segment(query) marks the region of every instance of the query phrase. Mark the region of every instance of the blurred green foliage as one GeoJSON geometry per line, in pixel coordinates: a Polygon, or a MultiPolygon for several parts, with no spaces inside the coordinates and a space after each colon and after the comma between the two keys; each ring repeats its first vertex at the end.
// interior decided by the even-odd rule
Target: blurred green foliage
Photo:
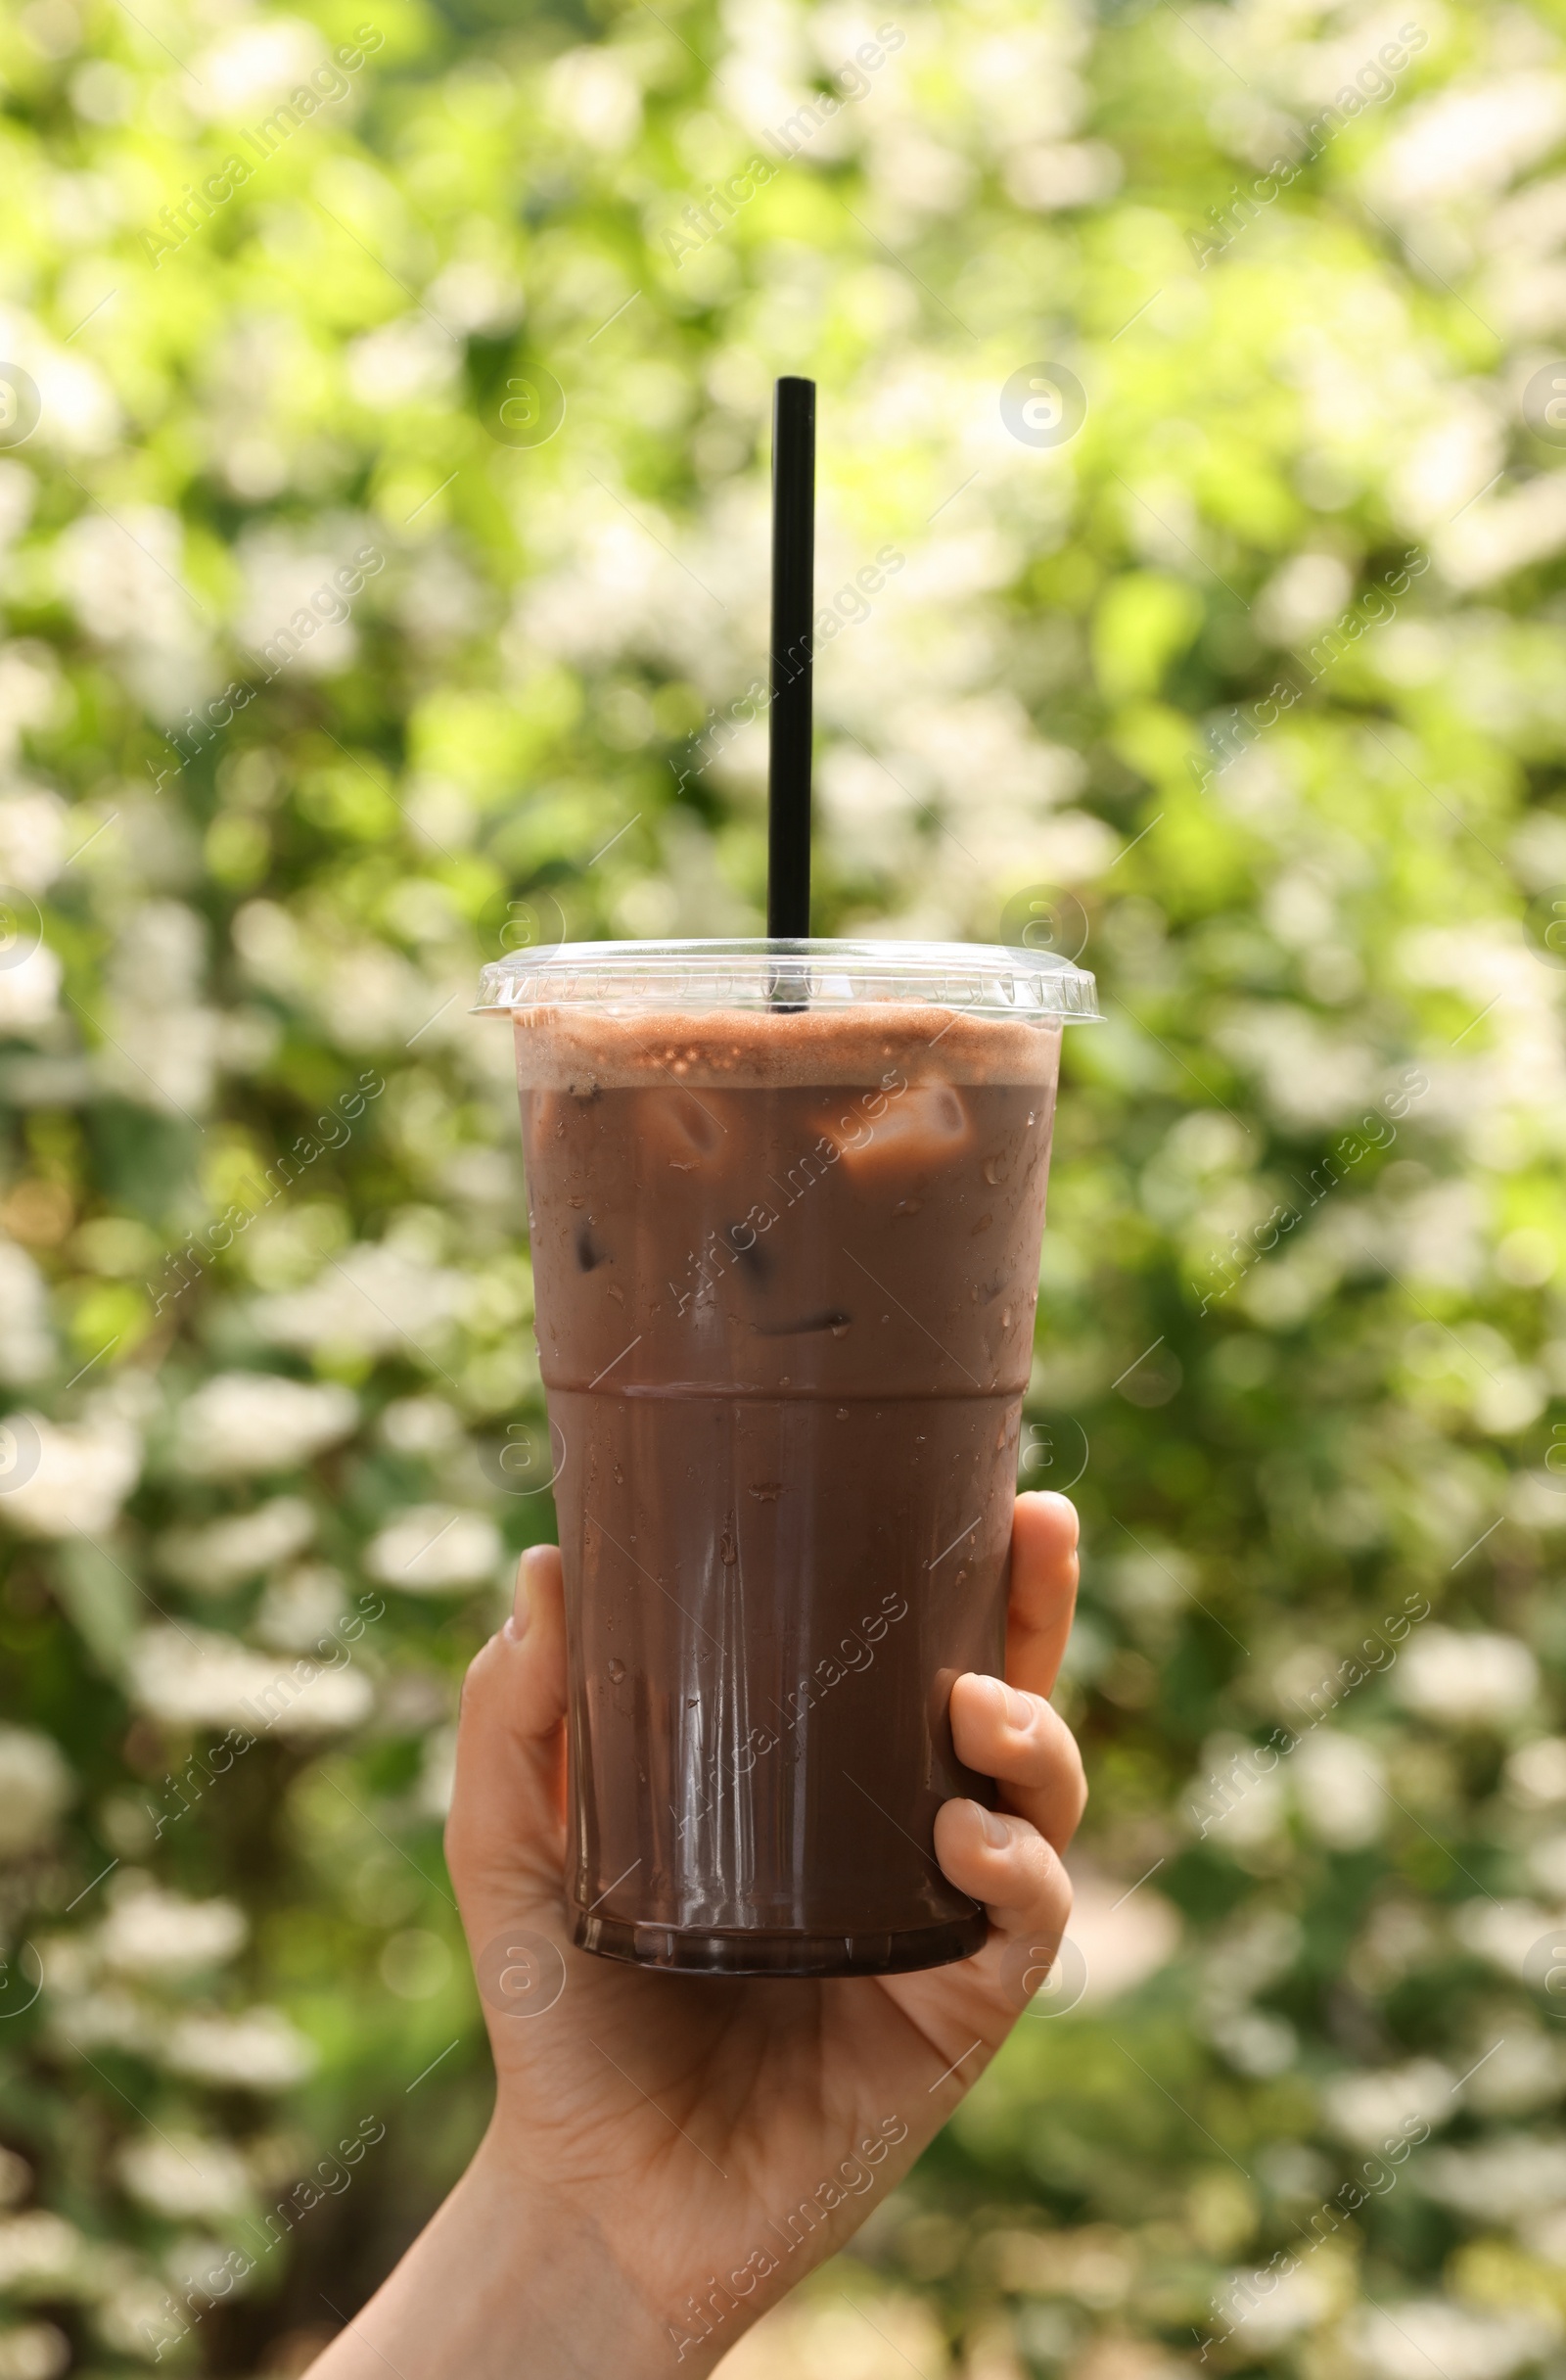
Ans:
{"type": "Polygon", "coordinates": [[[6,1727],[0,1731],[0,2374],[292,2371],[369,2290],[458,2170],[486,2112],[487,2065],[438,1845],[456,1691],[521,1545],[553,1532],[505,1035],[466,1013],[480,962],[537,938],[757,931],[763,898],[765,476],[771,376],[819,379],[821,601],[880,556],[885,586],[835,606],[818,653],[819,930],[986,937],[1030,914],[1099,974],[1110,1022],[1069,1043],[1023,1483],[1075,1485],[1086,1524],[1083,1610],[1062,1695],[1093,1778],[1072,1959],[920,2169],[830,2273],[738,2353],[735,2371],[1144,2380],[1180,2370],[1488,2380],[1566,2366],[1566,2037],[1549,1984],[1566,1888],[1559,1534],[1566,1521],[1562,974],[1566,883],[1566,482],[1559,473],[1566,82],[1556,7],[1043,4],[913,5],[880,25],[843,6],[493,8],[26,0],[1,25],[0,1366],[6,1727]],[[1081,429],[1040,444],[1002,391],[1064,368],[1087,397],[1081,429]]]}

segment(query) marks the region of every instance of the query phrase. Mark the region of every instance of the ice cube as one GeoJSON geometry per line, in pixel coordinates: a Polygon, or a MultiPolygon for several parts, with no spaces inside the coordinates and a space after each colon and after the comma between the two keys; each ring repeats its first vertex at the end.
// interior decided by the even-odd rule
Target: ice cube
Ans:
{"type": "Polygon", "coordinates": [[[722,1099],[710,1094],[702,1097],[678,1087],[642,1092],[637,1105],[642,1137],[656,1162],[661,1160],[681,1173],[712,1165],[720,1157],[729,1135],[718,1111],[722,1099]]]}
{"type": "Polygon", "coordinates": [[[973,1144],[973,1123],[960,1093],[948,1084],[921,1084],[885,1094],[850,1096],[823,1125],[823,1136],[832,1142],[850,1175],[868,1181],[895,1173],[902,1174],[947,1163],[973,1144]],[[884,1101],[877,1115],[866,1112],[870,1104],[884,1101]]]}

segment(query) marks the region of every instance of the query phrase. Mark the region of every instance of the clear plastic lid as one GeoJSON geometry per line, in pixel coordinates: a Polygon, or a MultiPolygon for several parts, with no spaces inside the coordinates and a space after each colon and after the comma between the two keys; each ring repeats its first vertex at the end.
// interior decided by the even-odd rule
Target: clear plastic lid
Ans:
{"type": "Polygon", "coordinates": [[[999,946],[881,941],[752,939],[563,944],[550,951],[522,951],[483,969],[478,1010],[506,1012],[534,1007],[607,1007],[622,1011],[713,1009],[845,1008],[874,1002],[908,1003],[1038,1025],[1100,1020],[1093,975],[1051,954],[999,946]]]}

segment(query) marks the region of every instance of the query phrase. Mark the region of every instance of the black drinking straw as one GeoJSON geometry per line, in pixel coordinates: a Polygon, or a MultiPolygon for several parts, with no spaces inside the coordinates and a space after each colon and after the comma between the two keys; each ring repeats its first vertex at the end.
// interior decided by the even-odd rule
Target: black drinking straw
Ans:
{"type": "Polygon", "coordinates": [[[809,931],[810,857],[810,786],[812,727],[811,630],[813,604],[813,523],[816,386],[810,380],[784,376],[775,383],[772,477],[773,522],[769,743],[769,813],[767,932],[770,938],[807,938],[809,931]]]}

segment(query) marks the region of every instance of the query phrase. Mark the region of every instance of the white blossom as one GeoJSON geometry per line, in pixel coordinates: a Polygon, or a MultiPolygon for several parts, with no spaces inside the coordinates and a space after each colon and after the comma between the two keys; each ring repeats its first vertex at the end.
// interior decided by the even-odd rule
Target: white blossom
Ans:
{"type": "Polygon", "coordinates": [[[1530,2024],[1515,2012],[1504,2034],[1485,2045],[1462,2087],[1466,2106],[1486,2116],[1517,2117],[1555,2103],[1566,2080],[1566,2041],[1530,2024]]]}
{"type": "Polygon", "coordinates": [[[227,1373],[210,1377],[183,1406],[178,1417],[178,1450],[184,1469],[201,1476],[236,1477],[296,1469],[351,1433],[358,1420],[358,1402],[349,1390],[336,1383],[304,1383],[267,1373],[227,1373]]]}
{"type": "Polygon", "coordinates": [[[113,1009],[113,1039],[106,1039],[94,1053],[94,1074],[102,1088],[130,1102],[165,1114],[197,1118],[210,1107],[215,1085],[221,1020],[215,1011],[200,1006],[148,1008],[139,1003],[121,1003],[113,1009]]]}
{"type": "Polygon", "coordinates": [[[1566,1737],[1543,1737],[1512,1751],[1506,1763],[1506,1782],[1509,1793],[1526,1808],[1550,1807],[1566,1801],[1566,1737]]]}
{"type": "Polygon", "coordinates": [[[1200,2030],[1240,2073],[1264,2077],[1281,2072],[1294,2059],[1299,2044],[1293,2028],[1284,2018],[1254,2006],[1254,1996],[1288,1971],[1298,1956],[1303,1937],[1298,1920],[1273,1907],[1244,1912],[1215,1938],[1204,1961],[1197,2012],[1200,2030]]]}
{"type": "Polygon", "coordinates": [[[308,2077],[318,2063],[314,2046],[277,2010],[258,2006],[235,2017],[198,2013],[176,2020],[161,2052],[161,2062],[173,2072],[219,2088],[242,2088],[259,2092],[288,2090],[308,2077]]]}
{"type": "Polygon", "coordinates": [[[326,46],[317,27],[294,16],[269,14],[263,18],[239,21],[194,59],[188,80],[192,86],[187,103],[199,114],[220,122],[253,113],[263,115],[327,62],[326,46]]]}
{"type": "Polygon", "coordinates": [[[158,2360],[158,2343],[168,2338],[176,2327],[171,2316],[167,2279],[135,2267],[99,2274],[98,2303],[95,2327],[108,2349],[143,2360],[158,2360]]]}
{"type": "Polygon", "coordinates": [[[1124,175],[1121,158],[1106,143],[1090,141],[1070,143],[1040,143],[1014,150],[1008,160],[1004,176],[1008,195],[1021,207],[1042,211],[1093,205],[1113,195],[1124,175]]]}
{"type": "Polygon", "coordinates": [[[438,319],[466,335],[479,330],[491,334],[512,327],[525,311],[525,295],[518,282],[479,257],[457,257],[443,267],[427,289],[427,300],[438,319]]]}
{"type": "Polygon", "coordinates": [[[93,1059],[99,1081],[128,1100],[169,1114],[200,1114],[211,1103],[222,1019],[199,1000],[206,969],[207,928],[195,911],[177,900],[144,901],[131,911],[119,935],[107,974],[109,1021],[93,1059]]]}
{"type": "Polygon", "coordinates": [[[363,1559],[367,1573],[390,1586],[409,1592],[453,1590],[493,1579],[502,1560],[502,1539],[494,1523],[486,1516],[434,1503],[409,1508],[396,1515],[372,1540],[363,1559]]]}
{"type": "Polygon", "coordinates": [[[0,2218],[0,2288],[10,2288],[21,2282],[36,2284],[52,2281],[69,2282],[87,2244],[76,2227],[57,2215],[38,2209],[0,2218]]]}
{"type": "Polygon", "coordinates": [[[1558,2335],[1558,2325],[1535,2312],[1479,2312],[1442,2299],[1399,2302],[1395,2307],[1363,2309],[1355,2325],[1355,2343],[1359,2366],[1369,2380],[1430,2380],[1433,2371],[1443,2380],[1505,2380],[1538,2358],[1558,2335]]]}
{"type": "Polygon", "coordinates": [[[190,614],[182,581],[183,529],[176,513],[164,507],[141,504],[121,507],[117,519],[84,510],[61,536],[56,550],[64,588],[87,633],[102,644],[132,643],[182,653],[190,645],[190,614]]]}
{"type": "Polygon", "coordinates": [[[1514,74],[1441,90],[1411,107],[1381,154],[1375,177],[1379,192],[1399,208],[1414,214],[1451,196],[1497,196],[1521,170],[1554,148],[1566,126],[1566,81],[1534,66],[1514,74]]]}
{"type": "Polygon", "coordinates": [[[420,314],[405,314],[350,341],[346,357],[349,386],[359,401],[380,411],[416,400],[437,398],[448,387],[458,370],[459,352],[455,343],[433,321],[420,314]]]}
{"type": "Polygon", "coordinates": [[[192,2232],[180,2235],[168,2247],[161,2262],[179,2293],[189,2304],[203,2300],[211,2303],[244,2293],[253,2284],[252,2270],[236,2271],[228,2246],[204,2234],[192,2232]]]}
{"type": "Polygon", "coordinates": [[[338,1662],[335,1653],[330,1666],[303,1659],[284,1666],[222,1634],[170,1626],[142,1631],[129,1648],[127,1667],[132,1695],[142,1709],[170,1725],[182,1727],[247,1728],[257,1735],[274,1730],[282,1737],[305,1737],[356,1727],[368,1713],[374,1699],[370,1682],[359,1669],[338,1662]]]}
{"type": "Polygon", "coordinates": [[[399,1454],[430,1457],[447,1454],[463,1442],[462,1421],[455,1408],[442,1398],[425,1395],[396,1399],[387,1406],[380,1417],[379,1429],[387,1444],[399,1454]]]}
{"type": "Polygon", "coordinates": [[[244,2159],[227,2141],[184,2131],[149,2134],[123,2144],[115,2159],[120,2178],[129,2195],[151,2212],[177,2219],[242,2214],[250,2208],[253,2194],[244,2159]]]}
{"type": "Polygon", "coordinates": [[[157,1550],[161,1568],[194,1593],[225,1594],[240,1581],[269,1569],[299,1554],[310,1543],[315,1531],[315,1516],[302,1498],[277,1497],[247,1514],[168,1532],[159,1542],[157,1550]]]}
{"type": "Polygon", "coordinates": [[[49,1322],[48,1292],[42,1276],[26,1251],[0,1234],[0,1382],[20,1387],[47,1374],[55,1361],[55,1344],[49,1322]]]}
{"type": "MultiPolygon", "coordinates": [[[[61,671],[55,649],[34,639],[18,639],[0,645],[0,767],[14,767],[24,730],[48,724],[59,704],[61,671]]],[[[0,474],[0,542],[8,544],[25,524],[38,491],[38,480],[21,464],[7,459],[0,474]]],[[[8,856],[8,880],[32,893],[42,888],[11,868],[8,856]]],[[[23,866],[29,838],[24,828],[22,838],[23,866]]]]}
{"type": "Polygon", "coordinates": [[[138,902],[120,929],[106,974],[115,999],[154,1011],[187,1003],[197,995],[205,978],[208,934],[205,921],[186,904],[169,898],[138,902]]]}
{"type": "Polygon", "coordinates": [[[0,1521],[22,1536],[56,1540],[77,1534],[93,1538],[112,1528],[141,1470],[140,1436],[128,1423],[107,1416],[81,1423],[57,1425],[39,1414],[11,1415],[2,1426],[18,1449],[16,1461],[0,1473],[0,1521]],[[22,1432],[32,1432],[30,1443],[23,1446],[22,1432]]]}
{"type": "Polygon", "coordinates": [[[1308,549],[1288,559],[1264,589],[1257,604],[1259,624],[1272,641],[1285,645],[1310,634],[1342,613],[1352,600],[1353,586],[1351,573],[1340,555],[1308,549]]]}
{"type": "Polygon", "coordinates": [[[1533,1844],[1529,1850],[1527,1864],[1531,1876],[1540,1889],[1557,1900],[1566,1899],[1566,1832],[1557,1832],[1533,1844]]]}
{"type": "Polygon", "coordinates": [[[225,1962],[243,1945],[248,1930],[246,1918],[236,1903],[220,1898],[197,1901],[130,1876],[123,1883],[137,1889],[120,1889],[99,1934],[99,1950],[106,1966],[126,1975],[143,1978],[177,1976],[225,1962]]]}
{"type": "Polygon", "coordinates": [[[1409,2121],[1440,2124],[1458,2111],[1452,2093],[1456,2077],[1441,2062],[1427,2058],[1414,2060],[1400,2068],[1348,2074],[1327,2084],[1322,2093],[1323,2112],[1330,2127],[1349,2144],[1368,2151],[1379,2147],[1384,2138],[1397,2135],[1409,2121]]]}
{"type": "Polygon", "coordinates": [[[1322,1842],[1341,1849],[1358,1848],[1375,1840],[1383,1830],[1390,1804],[1382,1784],[1382,1764],[1376,1752],[1362,1738],[1333,1729],[1316,1728],[1302,1740],[1291,1758],[1291,1777],[1301,1817],[1308,1830],[1322,1842]]]}
{"type": "Polygon", "coordinates": [[[600,43],[564,52],[549,69],[546,87],[552,113],[592,148],[612,154],[622,151],[633,140],[641,124],[641,89],[623,57],[600,43]]]}
{"type": "Polygon", "coordinates": [[[49,1840],[58,1816],[74,1799],[76,1789],[71,1770],[53,1738],[36,1729],[0,1725],[0,1859],[16,1858],[49,1840]]]}
{"type": "MultiPolygon", "coordinates": [[[[119,443],[123,418],[111,382],[93,361],[74,348],[40,342],[32,349],[30,362],[43,403],[38,435],[60,453],[105,454],[119,443]]],[[[118,205],[111,193],[108,212],[112,221],[118,205]]],[[[158,508],[147,508],[156,517],[164,517],[158,508]]],[[[71,526],[80,527],[86,515],[71,526]]]]}
{"type": "Polygon", "coordinates": [[[119,1984],[62,1990],[46,1961],[45,1972],[54,1999],[52,2030],[64,2048],[76,2055],[90,2055],[95,2049],[110,2048],[142,2058],[153,2057],[164,2030],[161,2014],[141,1994],[119,1984]]]}
{"type": "Polygon", "coordinates": [[[56,1015],[64,970],[61,960],[50,947],[40,943],[13,965],[0,970],[0,1034],[22,1036],[35,1033],[56,1015]]]}
{"type": "Polygon", "coordinates": [[[416,1806],[422,1815],[442,1822],[448,1814],[454,1788],[456,1736],[455,1727],[443,1726],[434,1730],[425,1742],[415,1798],[416,1806]]]}
{"type": "Polygon", "coordinates": [[[1566,2138],[1499,2131],[1476,2143],[1430,2149],[1419,2161],[1416,2177],[1425,2193],[1481,2223],[1512,2222],[1542,2205],[1566,2202],[1566,2138]]]}
{"type": "Polygon", "coordinates": [[[1082,1995],[1084,2005],[1105,2002],[1128,1992],[1169,1964],[1178,1948],[1181,1927],[1174,1905],[1147,1885],[1128,1892],[1126,1883],[1083,1869],[1074,1873],[1070,1937],[1083,1957],[1086,1972],[1082,1995]]]}
{"type": "Polygon", "coordinates": [[[1227,2290],[1220,2296],[1217,2310],[1232,2324],[1247,2357],[1263,2356],[1284,2341],[1319,2324],[1333,2310],[1333,2277],[1330,2267],[1305,2263],[1279,2275],[1265,2294],[1256,2294],[1253,2270],[1233,2273],[1227,2290]]]}
{"type": "Polygon", "coordinates": [[[471,1284],[463,1274],[417,1261],[398,1249],[376,1243],[361,1243],[328,1265],[307,1287],[259,1299],[253,1310],[256,1327],[267,1339],[311,1353],[321,1348],[345,1348],[376,1355],[422,1354],[429,1336],[442,1333],[470,1296],[471,1284]]]}
{"type": "MultiPolygon", "coordinates": [[[[351,603],[335,584],[335,576],[347,562],[358,536],[331,539],[318,534],[314,542],[302,543],[286,530],[272,526],[252,532],[241,540],[239,551],[248,582],[238,631],[242,641],[260,657],[266,668],[307,676],[331,675],[348,666],[356,655],[359,640],[350,623],[351,603]]],[[[432,324],[431,339],[440,338],[432,324]]],[[[449,352],[452,342],[441,343],[449,352]]]]}
{"type": "Polygon", "coordinates": [[[1265,1003],[1236,1003],[1215,1033],[1216,1045],[1256,1078],[1267,1103],[1285,1125],[1318,1129],[1343,1124],[1364,1110],[1376,1088],[1371,1050],[1342,1031],[1332,1029],[1308,1010],[1282,1000],[1265,1003]]]}
{"type": "Polygon", "coordinates": [[[1503,1972],[1522,1978],[1529,1972],[1528,1961],[1545,1935],[1559,1935],[1566,1926],[1566,1908],[1548,1909],[1535,1902],[1517,1899],[1497,1902],[1489,1896],[1467,1900],[1456,1911],[1451,1924],[1459,1941],[1503,1972]]]}
{"type": "Polygon", "coordinates": [[[1538,1662],[1528,1646],[1516,1637],[1494,1632],[1460,1631],[1430,1623],[1408,1641],[1392,1675],[1392,1690],[1406,1709],[1455,1727],[1500,1725],[1521,1715],[1533,1703],[1538,1686],[1538,1662]]]}
{"type": "Polygon", "coordinates": [[[1275,1750],[1263,1747],[1261,1752],[1244,1738],[1222,1733],[1212,1736],[1203,1747],[1202,1769],[1190,1781],[1183,1798],[1188,1817],[1199,1833],[1231,1853],[1261,1847],[1283,1832],[1287,1804],[1275,1750]]]}
{"type": "Polygon", "coordinates": [[[43,2320],[20,2323],[0,2331],[0,2380],[55,2380],[68,2369],[72,2357],[69,2338],[54,2324],[43,2320]]]}
{"type": "MultiPolygon", "coordinates": [[[[67,863],[67,808],[59,795],[44,787],[20,782],[0,793],[0,882],[33,896],[48,888],[67,863]]],[[[43,723],[56,699],[53,674],[36,673],[42,699],[29,706],[29,723],[43,723]]],[[[4,708],[6,655],[0,653],[0,713],[4,708]]]]}
{"type": "Polygon", "coordinates": [[[1520,2243],[1528,2253],[1558,2268],[1566,2266],[1566,2204],[1538,2209],[1522,2218],[1517,2227],[1520,2243]]]}
{"type": "Polygon", "coordinates": [[[275,1651],[304,1653],[320,1649],[347,1609],[342,1574],[328,1564],[312,1563],[300,1565],[270,1581],[253,1621],[253,1631],[262,1644],[275,1651]]]}

